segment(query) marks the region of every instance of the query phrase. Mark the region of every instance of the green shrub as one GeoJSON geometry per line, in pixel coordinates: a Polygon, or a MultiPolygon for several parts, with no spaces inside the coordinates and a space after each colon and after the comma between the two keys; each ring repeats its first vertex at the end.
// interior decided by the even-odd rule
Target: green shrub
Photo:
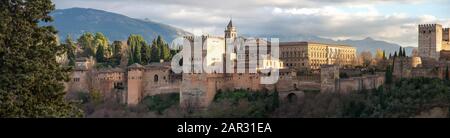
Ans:
{"type": "Polygon", "coordinates": [[[163,111],[170,107],[179,103],[179,94],[177,93],[173,93],[169,94],[162,94],[158,95],[150,96],[145,97],[142,101],[142,104],[146,105],[149,110],[152,111],[157,111],[158,114],[162,114],[163,111]]]}
{"type": "Polygon", "coordinates": [[[279,105],[278,96],[278,92],[272,92],[270,93],[266,92],[262,92],[256,91],[256,92],[239,89],[240,90],[228,91],[224,92],[220,91],[216,94],[213,102],[208,109],[204,114],[200,115],[202,117],[222,117],[245,118],[257,118],[268,117],[270,113],[276,109],[279,105]]]}
{"type": "Polygon", "coordinates": [[[366,93],[359,93],[343,100],[342,103],[341,116],[344,117],[414,117],[423,111],[427,111],[435,107],[439,107],[448,108],[450,99],[450,89],[446,82],[436,78],[412,78],[410,79],[402,79],[396,82],[395,85],[389,88],[380,87],[379,89],[366,93]]]}

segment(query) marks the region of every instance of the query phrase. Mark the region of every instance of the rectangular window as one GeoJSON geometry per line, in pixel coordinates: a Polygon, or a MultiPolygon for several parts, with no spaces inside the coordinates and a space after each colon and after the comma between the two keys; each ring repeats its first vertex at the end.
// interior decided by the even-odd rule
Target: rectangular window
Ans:
{"type": "Polygon", "coordinates": [[[73,81],[75,82],[79,82],[80,80],[80,78],[74,78],[73,81]]]}

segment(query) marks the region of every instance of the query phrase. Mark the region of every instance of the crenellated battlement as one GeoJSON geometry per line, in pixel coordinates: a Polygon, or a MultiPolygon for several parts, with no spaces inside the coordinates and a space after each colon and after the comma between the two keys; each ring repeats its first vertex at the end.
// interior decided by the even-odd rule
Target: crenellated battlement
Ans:
{"type": "Polygon", "coordinates": [[[438,26],[443,26],[439,24],[419,24],[419,28],[430,28],[438,26]]]}
{"type": "Polygon", "coordinates": [[[443,31],[448,33],[450,30],[450,28],[443,28],[443,31]]]}
{"type": "Polygon", "coordinates": [[[438,29],[442,28],[442,25],[438,24],[419,24],[419,31],[436,31],[438,29]]]}
{"type": "Polygon", "coordinates": [[[443,34],[442,32],[443,36],[442,34],[443,38],[443,41],[448,41],[446,42],[450,41],[450,28],[443,28],[443,34]]]}

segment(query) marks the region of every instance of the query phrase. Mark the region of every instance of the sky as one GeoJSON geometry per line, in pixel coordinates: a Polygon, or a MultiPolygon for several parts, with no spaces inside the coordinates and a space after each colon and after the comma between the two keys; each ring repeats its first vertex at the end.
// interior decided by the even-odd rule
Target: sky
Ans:
{"type": "Polygon", "coordinates": [[[336,40],[351,39],[363,39],[367,37],[371,37],[375,39],[396,43],[405,46],[417,46],[417,28],[418,24],[426,24],[437,23],[441,24],[445,27],[450,27],[450,0],[94,0],[52,0],[55,4],[57,9],[64,9],[74,7],[93,8],[126,15],[133,18],[146,19],[174,26],[196,34],[201,34],[222,35],[228,21],[232,18],[234,26],[238,28],[238,34],[261,34],[294,35],[302,34],[319,36],[336,40]]]}

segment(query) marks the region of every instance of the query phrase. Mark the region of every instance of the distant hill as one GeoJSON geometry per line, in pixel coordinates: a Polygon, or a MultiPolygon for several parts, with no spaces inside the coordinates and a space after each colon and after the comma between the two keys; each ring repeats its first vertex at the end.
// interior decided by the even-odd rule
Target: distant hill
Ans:
{"type": "MultiPolygon", "coordinates": [[[[110,41],[119,40],[126,40],[130,34],[140,34],[149,42],[160,34],[166,41],[170,42],[178,36],[191,35],[191,33],[185,31],[165,24],[144,20],[131,18],[126,16],[101,10],[82,8],[71,8],[69,9],[61,9],[53,11],[50,15],[54,17],[54,22],[50,23],[55,26],[58,31],[59,36],[63,41],[68,34],[69,34],[75,39],[85,32],[102,32],[108,37],[110,41]]],[[[369,37],[361,40],[339,40],[337,41],[312,35],[273,35],[275,34],[265,35],[261,34],[253,35],[244,34],[243,36],[264,37],[273,37],[280,38],[280,41],[309,41],[336,44],[345,44],[353,46],[357,48],[358,53],[365,51],[369,51],[374,54],[378,48],[386,51],[387,55],[393,53],[399,49],[400,45],[379,40],[375,40],[369,37]]],[[[407,55],[410,55],[413,47],[406,47],[407,55]]]]}
{"type": "Polygon", "coordinates": [[[167,41],[170,42],[178,36],[182,36],[190,33],[174,27],[167,25],[150,21],[131,18],[123,15],[118,14],[95,9],[77,8],[71,8],[69,9],[60,9],[56,10],[50,14],[55,20],[50,24],[54,25],[59,32],[58,33],[59,36],[63,41],[68,34],[70,34],[74,40],[79,37],[82,33],[87,32],[102,32],[108,37],[110,41],[119,40],[126,40],[130,34],[139,34],[143,36],[148,42],[160,35],[167,41]]]}
{"type": "MultiPolygon", "coordinates": [[[[271,37],[275,38],[279,38],[281,42],[292,41],[308,41],[324,43],[335,44],[344,44],[352,46],[357,48],[357,52],[360,53],[364,51],[369,51],[373,53],[371,54],[375,54],[375,53],[378,48],[386,51],[386,54],[389,55],[389,53],[394,53],[394,52],[399,50],[400,45],[394,43],[384,42],[386,41],[375,40],[369,37],[366,38],[361,40],[340,40],[336,41],[331,39],[323,38],[318,36],[310,35],[302,35],[304,34],[296,35],[264,35],[258,34],[260,35],[246,35],[244,36],[262,37],[267,38],[271,37]]],[[[413,51],[414,47],[405,47],[407,55],[411,55],[412,49],[413,51]]]]}
{"type": "MultiPolygon", "coordinates": [[[[387,55],[390,53],[393,54],[394,52],[399,50],[400,45],[394,43],[384,42],[386,41],[375,40],[369,37],[366,38],[361,40],[350,40],[336,41],[336,43],[341,44],[347,44],[353,46],[355,46],[358,50],[358,52],[366,51],[370,51],[374,54],[378,48],[384,50],[385,50],[387,55]]],[[[412,51],[415,48],[413,47],[405,47],[406,53],[407,55],[411,55],[412,51]]]]}

